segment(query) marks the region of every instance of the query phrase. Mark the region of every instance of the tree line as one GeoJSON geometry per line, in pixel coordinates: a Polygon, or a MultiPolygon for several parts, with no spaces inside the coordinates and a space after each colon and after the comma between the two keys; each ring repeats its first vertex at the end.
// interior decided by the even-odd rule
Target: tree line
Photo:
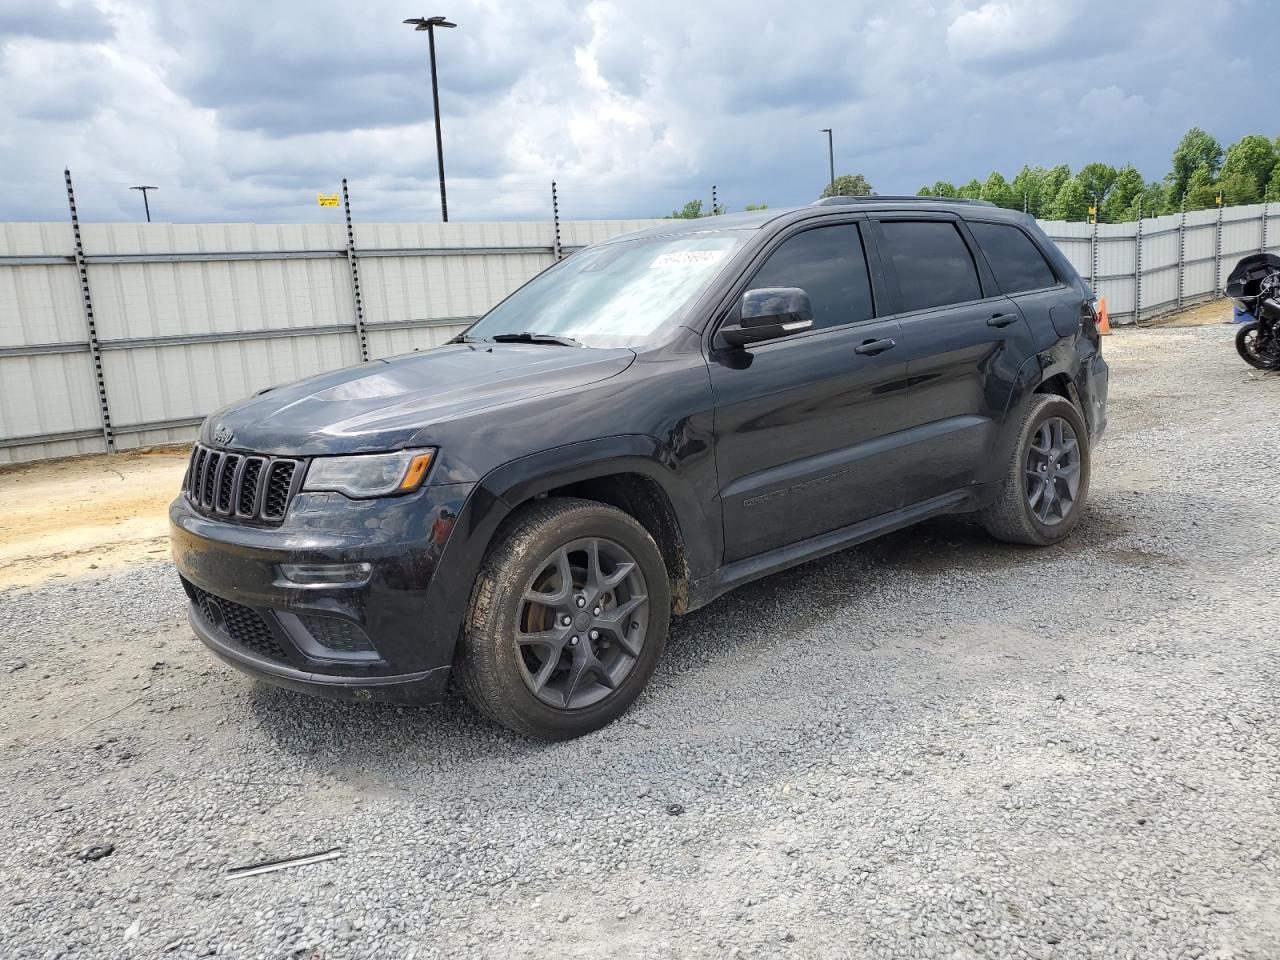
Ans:
{"type": "MultiPolygon", "coordinates": [[[[1146,181],[1133,165],[1116,167],[1098,161],[1086,164],[1073,174],[1067,163],[1051,167],[1025,165],[1011,180],[995,170],[983,182],[976,178],[959,186],[944,180],[920,188],[916,195],[986,200],[1000,207],[1023,210],[1042,220],[1088,220],[1093,206],[1100,222],[1121,222],[1151,216],[1187,210],[1280,200],[1280,139],[1251,133],[1225,148],[1212,135],[1195,126],[1183,136],[1173,151],[1170,172],[1160,181],[1146,181]]],[[[873,195],[873,187],[861,173],[840,175],[822,191],[821,197],[873,195]]],[[[701,200],[691,200],[667,218],[693,219],[725,213],[725,207],[704,208],[701,200]]],[[[745,210],[766,209],[766,204],[750,204],[745,210]]]]}
{"type": "Polygon", "coordinates": [[[1099,221],[1118,222],[1144,217],[1178,212],[1184,204],[1187,210],[1207,209],[1218,204],[1247,204],[1280,199],[1280,139],[1250,133],[1224,149],[1217,139],[1196,126],[1182,137],[1172,154],[1171,169],[1162,181],[1147,182],[1132,164],[1117,168],[1099,161],[1086,164],[1073,174],[1066,163],[1049,168],[1025,166],[1010,180],[995,170],[982,182],[976,178],[960,186],[941,180],[930,186],[922,186],[916,195],[986,200],[1005,208],[1025,210],[1037,218],[1052,220],[1087,220],[1090,206],[1096,207],[1099,221]]]}

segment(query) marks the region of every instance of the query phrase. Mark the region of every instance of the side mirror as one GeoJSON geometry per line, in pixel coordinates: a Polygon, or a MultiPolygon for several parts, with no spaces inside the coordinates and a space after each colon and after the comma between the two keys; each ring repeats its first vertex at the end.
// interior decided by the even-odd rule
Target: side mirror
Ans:
{"type": "Polygon", "coordinates": [[[721,328],[719,335],[730,347],[741,348],[751,344],[787,336],[810,329],[813,325],[813,313],[809,297],[803,289],[791,287],[771,287],[748,290],[744,293],[741,303],[739,325],[721,328]]]}

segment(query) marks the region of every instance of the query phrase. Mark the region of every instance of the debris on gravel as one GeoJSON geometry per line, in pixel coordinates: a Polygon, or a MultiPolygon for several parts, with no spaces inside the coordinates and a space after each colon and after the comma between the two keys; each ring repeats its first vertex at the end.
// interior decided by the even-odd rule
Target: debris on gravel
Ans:
{"type": "Polygon", "coordinates": [[[1095,453],[1090,511],[1069,542],[1042,551],[994,543],[968,518],[945,518],[752,584],[675,623],[666,655],[642,700],[615,724],[573,743],[524,742],[484,721],[457,699],[425,709],[326,702],[254,684],[213,659],[190,635],[177,576],[163,559],[0,593],[0,953],[6,958],[507,958],[511,956],[989,958],[1274,958],[1280,955],[1280,651],[1274,590],[1280,532],[1275,456],[1280,447],[1280,377],[1259,377],[1236,358],[1226,326],[1119,331],[1104,343],[1112,366],[1111,431],[1095,453]],[[250,881],[228,882],[228,867],[339,846],[346,856],[250,881]],[[112,855],[89,863],[67,854],[107,844],[112,855]]]}

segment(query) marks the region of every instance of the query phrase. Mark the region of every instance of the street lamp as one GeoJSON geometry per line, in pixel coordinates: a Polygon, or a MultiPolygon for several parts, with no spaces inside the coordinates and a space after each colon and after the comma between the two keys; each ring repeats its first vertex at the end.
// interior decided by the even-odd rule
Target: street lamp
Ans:
{"type": "Polygon", "coordinates": [[[832,128],[823,128],[819,131],[827,134],[829,153],[829,185],[832,195],[835,195],[834,155],[833,151],[832,128]]]}
{"type": "Polygon", "coordinates": [[[144,209],[146,213],[146,222],[151,222],[149,210],[149,204],[147,198],[147,191],[158,189],[158,187],[149,185],[131,186],[130,189],[141,191],[144,202],[144,209]]]}
{"type": "Polygon", "coordinates": [[[448,222],[448,220],[441,128],[434,35],[434,27],[453,28],[457,25],[448,21],[443,15],[427,18],[414,18],[403,20],[405,24],[413,25],[416,31],[424,31],[428,33],[430,57],[432,89],[442,214],[442,222],[448,222]]]}

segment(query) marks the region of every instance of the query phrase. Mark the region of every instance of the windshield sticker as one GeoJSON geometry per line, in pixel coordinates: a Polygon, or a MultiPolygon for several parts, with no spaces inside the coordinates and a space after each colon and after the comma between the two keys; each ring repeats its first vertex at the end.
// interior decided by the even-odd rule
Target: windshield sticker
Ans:
{"type": "Polygon", "coordinates": [[[657,256],[650,264],[650,269],[665,267],[694,265],[703,266],[717,262],[725,256],[725,250],[689,250],[683,251],[666,252],[657,256]]]}

